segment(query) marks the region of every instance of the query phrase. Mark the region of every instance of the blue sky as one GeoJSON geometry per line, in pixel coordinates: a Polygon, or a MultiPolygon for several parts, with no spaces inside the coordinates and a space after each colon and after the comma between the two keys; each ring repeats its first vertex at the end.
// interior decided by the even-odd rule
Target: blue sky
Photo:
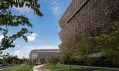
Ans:
{"type": "MultiPolygon", "coordinates": [[[[29,41],[30,42],[25,42],[22,38],[18,39],[14,42],[16,46],[15,48],[11,48],[7,50],[4,51],[4,55],[6,53],[10,53],[12,55],[18,55],[19,58],[23,58],[24,57],[28,58],[29,54],[32,49],[43,49],[58,48],[58,46],[61,42],[59,37],[58,34],[60,31],[61,30],[59,25],[58,22],[61,17],[71,2],[73,0],[39,0],[39,2],[41,6],[40,10],[43,14],[45,16],[41,17],[36,16],[32,10],[26,7],[20,8],[12,8],[13,13],[16,14],[22,14],[27,16],[32,24],[33,24],[33,27],[32,28],[28,28],[29,30],[35,32],[32,34],[28,35],[28,37],[27,37],[29,41]]],[[[8,34],[12,34],[20,30],[21,27],[17,28],[10,28],[10,33],[8,34]]],[[[2,34],[0,34],[0,39],[2,38],[2,34]]]]}

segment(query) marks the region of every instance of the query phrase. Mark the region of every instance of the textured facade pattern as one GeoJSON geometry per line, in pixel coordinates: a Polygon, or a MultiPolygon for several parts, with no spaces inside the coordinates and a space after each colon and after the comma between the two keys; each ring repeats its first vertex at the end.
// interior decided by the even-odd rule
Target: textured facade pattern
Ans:
{"type": "Polygon", "coordinates": [[[61,51],[58,49],[35,49],[31,51],[29,57],[31,59],[38,59],[43,58],[48,59],[53,56],[60,56],[61,52],[60,54],[61,51]]]}
{"type": "Polygon", "coordinates": [[[72,2],[69,6],[64,14],[59,21],[60,26],[62,30],[61,31],[59,34],[60,37],[62,42],[60,46],[59,44],[59,47],[62,48],[62,45],[67,44],[74,44],[81,41],[85,41],[89,43],[95,43],[88,38],[92,37],[97,36],[102,34],[105,33],[110,26],[111,25],[115,22],[113,21],[119,21],[119,0],[72,0],[72,2]]]}

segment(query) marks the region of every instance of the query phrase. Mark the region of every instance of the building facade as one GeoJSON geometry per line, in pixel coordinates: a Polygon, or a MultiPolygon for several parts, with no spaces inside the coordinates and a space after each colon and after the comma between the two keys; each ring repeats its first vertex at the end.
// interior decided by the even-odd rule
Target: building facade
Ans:
{"type": "Polygon", "coordinates": [[[119,21],[119,0],[72,0],[71,4],[69,6],[64,14],[59,21],[59,24],[61,28],[61,30],[59,34],[60,38],[62,42],[59,46],[60,49],[62,50],[63,47],[62,46],[66,44],[74,44],[78,42],[84,41],[92,45],[93,46],[95,46],[94,42],[89,38],[92,37],[100,35],[106,33],[107,30],[110,26],[111,25],[116,21],[119,21]]]}
{"type": "Polygon", "coordinates": [[[29,55],[29,59],[39,59],[43,58],[48,59],[53,56],[57,56],[56,57],[61,55],[61,53],[60,49],[35,49],[31,51],[29,55]]]}

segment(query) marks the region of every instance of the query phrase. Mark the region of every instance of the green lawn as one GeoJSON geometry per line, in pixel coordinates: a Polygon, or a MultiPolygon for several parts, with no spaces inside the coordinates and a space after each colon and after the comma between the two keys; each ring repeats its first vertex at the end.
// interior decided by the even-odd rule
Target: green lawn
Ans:
{"type": "MultiPolygon", "coordinates": [[[[70,71],[70,67],[69,65],[56,65],[56,67],[52,66],[54,65],[48,64],[44,66],[46,67],[46,68],[52,71],[70,71]]],[[[111,70],[105,69],[93,68],[93,70],[89,69],[91,68],[85,68],[84,66],[84,71],[119,71],[119,70],[111,70]]],[[[72,70],[71,71],[81,71],[81,66],[78,66],[72,65],[72,70]]]]}
{"type": "Polygon", "coordinates": [[[33,66],[32,64],[30,68],[30,65],[25,65],[21,66],[15,66],[7,68],[1,71],[33,71],[34,64],[33,66]]]}

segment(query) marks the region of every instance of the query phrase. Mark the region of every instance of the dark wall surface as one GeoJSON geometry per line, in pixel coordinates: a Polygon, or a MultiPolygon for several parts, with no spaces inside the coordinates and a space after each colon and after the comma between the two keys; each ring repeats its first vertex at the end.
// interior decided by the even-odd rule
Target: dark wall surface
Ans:
{"type": "Polygon", "coordinates": [[[59,21],[60,26],[62,30],[61,31],[59,34],[59,35],[61,39],[62,43],[62,44],[58,46],[61,48],[62,48],[62,45],[67,44],[74,44],[80,41],[85,41],[89,43],[94,43],[88,38],[100,35],[106,32],[108,28],[111,25],[116,21],[119,21],[119,0],[72,0],[72,2],[69,6],[64,14],[59,21]]]}

